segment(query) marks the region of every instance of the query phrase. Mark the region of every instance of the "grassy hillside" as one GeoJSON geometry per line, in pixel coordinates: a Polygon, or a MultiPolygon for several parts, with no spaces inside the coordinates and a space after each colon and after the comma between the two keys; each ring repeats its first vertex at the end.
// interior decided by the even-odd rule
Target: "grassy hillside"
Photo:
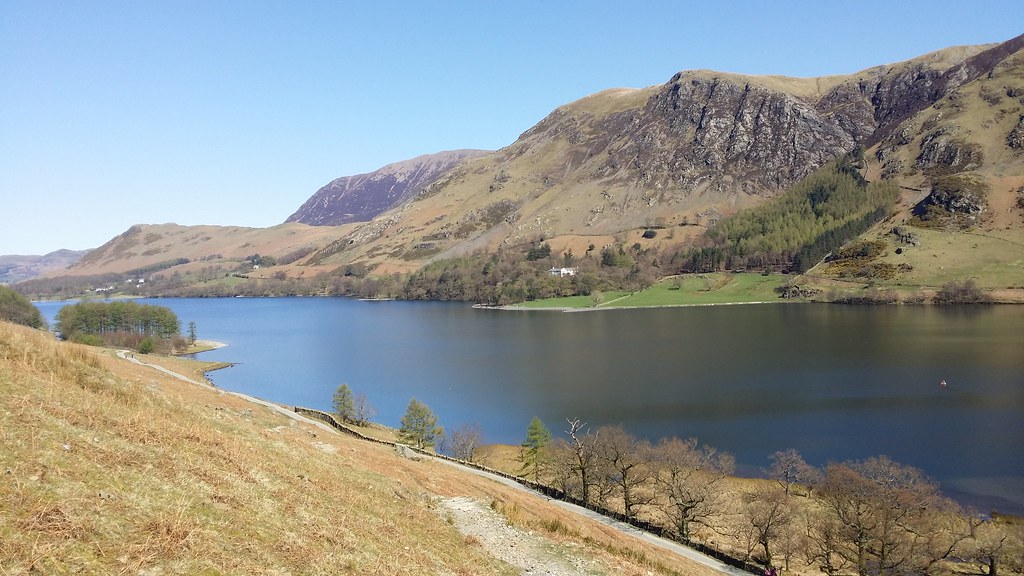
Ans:
{"type": "MultiPolygon", "coordinates": [[[[403,460],[385,447],[334,434],[221,391],[171,378],[148,367],[131,364],[107,351],[56,342],[45,333],[0,322],[0,502],[0,573],[183,574],[508,574],[517,573],[455,527],[438,503],[441,497],[465,496],[496,508],[516,510],[516,525],[552,539],[552,549],[590,558],[608,574],[707,574],[711,572],[556,508],[539,499],[439,463],[403,460]]],[[[146,357],[181,372],[198,367],[187,361],[146,357]]]]}

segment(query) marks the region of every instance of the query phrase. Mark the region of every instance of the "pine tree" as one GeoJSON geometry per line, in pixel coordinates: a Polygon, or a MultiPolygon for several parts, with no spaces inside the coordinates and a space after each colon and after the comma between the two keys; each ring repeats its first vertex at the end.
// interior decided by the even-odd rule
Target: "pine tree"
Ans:
{"type": "Polygon", "coordinates": [[[333,397],[333,408],[335,413],[342,422],[347,423],[355,421],[356,414],[354,397],[350,388],[346,383],[342,383],[336,390],[333,397]]]}
{"type": "Polygon", "coordinates": [[[413,446],[417,448],[424,448],[433,447],[438,439],[442,437],[444,433],[443,428],[437,425],[437,418],[427,406],[413,398],[408,405],[406,413],[401,419],[401,426],[399,430],[399,441],[413,446]]]}
{"type": "Polygon", "coordinates": [[[529,472],[535,482],[539,481],[539,476],[543,463],[545,450],[551,440],[551,434],[540,419],[535,416],[531,421],[528,428],[525,440],[521,446],[522,448],[520,459],[523,465],[522,470],[529,472]]]}

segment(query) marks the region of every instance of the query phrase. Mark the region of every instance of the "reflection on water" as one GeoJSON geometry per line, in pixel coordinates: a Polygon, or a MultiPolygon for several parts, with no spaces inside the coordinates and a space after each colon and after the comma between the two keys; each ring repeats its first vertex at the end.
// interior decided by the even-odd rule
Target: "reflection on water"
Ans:
{"type": "MultiPolygon", "coordinates": [[[[556,435],[565,428],[565,417],[580,417],[592,426],[620,423],[636,434],[656,440],[664,436],[696,437],[735,456],[742,472],[755,475],[774,451],[796,447],[813,464],[885,454],[937,477],[947,491],[967,500],[1024,512],[1024,307],[856,307],[813,305],[769,305],[609,311],[570,314],[475,310],[462,304],[358,301],[343,299],[173,299],[154,302],[175,309],[183,325],[195,320],[200,337],[229,343],[229,347],[200,354],[203,360],[237,362],[237,366],[210,374],[216,385],[285,403],[329,409],[332,392],[342,382],[371,399],[381,422],[396,426],[411,396],[429,404],[448,428],[478,422],[489,442],[520,443],[531,418],[537,414],[556,435]]],[[[52,319],[58,306],[46,303],[39,307],[52,319]]]]}

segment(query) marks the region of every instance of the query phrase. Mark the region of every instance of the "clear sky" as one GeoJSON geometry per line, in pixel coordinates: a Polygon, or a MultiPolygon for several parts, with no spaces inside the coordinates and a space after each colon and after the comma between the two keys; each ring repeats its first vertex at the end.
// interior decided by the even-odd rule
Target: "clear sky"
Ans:
{"type": "Polygon", "coordinates": [[[448,149],[504,147],[558,106],[611,87],[642,87],[666,82],[676,71],[698,68],[753,74],[812,76],[850,73],[879,64],[900,61],[948,46],[1004,41],[1024,32],[1024,3],[1019,1],[738,1],[723,0],[628,2],[588,1],[269,1],[163,0],[91,1],[1,0],[0,5],[0,254],[43,254],[60,248],[93,249],[136,223],[212,224],[263,227],[281,223],[321,186],[336,177],[369,172],[391,162],[448,149]]]}

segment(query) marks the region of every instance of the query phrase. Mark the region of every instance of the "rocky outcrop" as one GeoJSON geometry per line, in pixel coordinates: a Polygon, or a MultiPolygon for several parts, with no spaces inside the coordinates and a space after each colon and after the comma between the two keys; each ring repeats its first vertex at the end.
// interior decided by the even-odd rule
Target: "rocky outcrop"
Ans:
{"type": "Polygon", "coordinates": [[[293,214],[285,222],[297,222],[318,226],[331,226],[354,222],[369,221],[379,214],[418,194],[443,174],[465,160],[483,155],[488,151],[466,149],[424,155],[408,160],[387,165],[371,173],[337,178],[320,189],[293,214]]]}
{"type": "Polygon", "coordinates": [[[883,68],[876,68],[863,72],[861,77],[840,83],[829,91],[817,102],[816,107],[826,118],[858,142],[863,142],[873,134],[877,128],[877,109],[873,99],[883,75],[883,68]]]}
{"type": "Polygon", "coordinates": [[[988,188],[985,183],[972,178],[961,176],[949,176],[938,180],[934,183],[928,196],[915,207],[915,213],[926,213],[931,206],[938,207],[951,214],[968,215],[978,215],[987,208],[987,196],[988,188]]]}
{"type": "Polygon", "coordinates": [[[916,246],[920,244],[920,239],[918,235],[906,227],[902,226],[896,226],[891,229],[890,233],[898,239],[901,243],[916,246]]]}
{"type": "Polygon", "coordinates": [[[1024,36],[993,47],[944,50],[908,62],[872,68],[846,78],[818,80],[823,92],[818,98],[805,85],[789,92],[785,82],[707,71],[683,71],[655,90],[641,105],[601,116],[569,106],[560,108],[529,130],[509,149],[513,158],[527,154],[538,141],[563,141],[571,150],[566,174],[541,181],[547,187],[563,182],[598,182],[647,190],[658,196],[713,193],[766,195],[789,186],[823,164],[857,147],[883,142],[877,153],[889,177],[913,168],[938,176],[974,169],[985,161],[978,147],[954,135],[935,130],[924,143],[916,164],[885,154],[914,140],[919,134],[904,122],[985,73],[998,61],[1024,47],[1024,36]]]}
{"type": "Polygon", "coordinates": [[[876,127],[869,140],[877,140],[888,134],[903,121],[941,98],[950,83],[944,79],[944,72],[929,67],[924,63],[915,63],[904,67],[895,67],[879,78],[873,88],[871,99],[876,127]]]}
{"type": "Polygon", "coordinates": [[[1017,124],[1008,135],[1006,140],[1007,144],[1011,149],[1018,150],[1024,149],[1024,116],[1021,116],[1017,124]]]}
{"type": "Polygon", "coordinates": [[[395,449],[396,453],[403,458],[414,461],[420,461],[423,459],[423,455],[414,450],[409,446],[399,443],[395,443],[395,449]]]}
{"type": "Polygon", "coordinates": [[[854,137],[807,102],[790,95],[747,82],[741,83],[727,76],[709,78],[683,73],[677,75],[646,103],[643,109],[627,122],[617,118],[621,133],[602,168],[610,174],[619,166],[629,166],[646,186],[697,189],[705,182],[719,182],[722,176],[731,176],[744,191],[755,193],[763,189],[773,190],[791,185],[817,167],[852,149],[855,143],[854,137]]]}
{"type": "Polygon", "coordinates": [[[935,176],[947,175],[976,169],[984,163],[984,157],[980,146],[947,133],[941,129],[923,136],[916,166],[928,174],[935,176]]]}
{"type": "Polygon", "coordinates": [[[543,187],[593,181],[609,188],[646,191],[639,202],[647,205],[700,194],[727,196],[738,193],[769,195],[796,182],[821,165],[851,150],[859,137],[868,132],[869,113],[840,112],[844,94],[834,94],[828,110],[818,110],[813,102],[766,86],[743,76],[696,71],[678,73],[665,85],[649,90],[650,96],[636,106],[604,115],[593,114],[581,106],[572,105],[558,109],[522,135],[508,150],[509,159],[514,161],[541,143],[559,141],[573,150],[564,164],[570,169],[561,174],[547,176],[538,182],[543,187]]]}

